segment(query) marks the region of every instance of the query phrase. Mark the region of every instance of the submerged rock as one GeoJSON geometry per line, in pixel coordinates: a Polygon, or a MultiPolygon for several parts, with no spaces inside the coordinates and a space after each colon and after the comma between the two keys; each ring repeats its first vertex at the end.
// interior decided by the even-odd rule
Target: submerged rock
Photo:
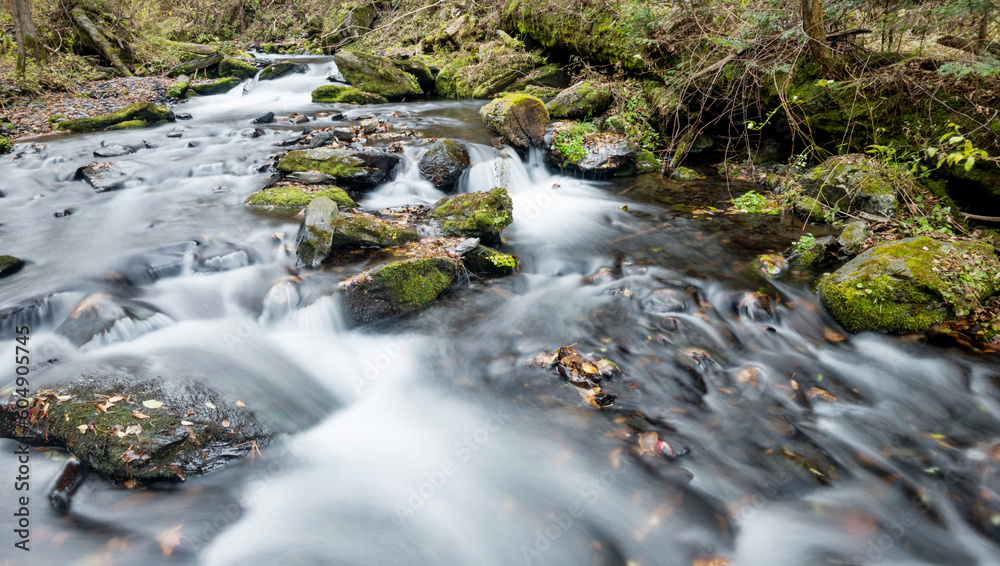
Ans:
{"type": "Polygon", "coordinates": [[[389,101],[383,96],[363,91],[353,87],[349,87],[333,85],[324,85],[312,91],[311,96],[313,102],[322,103],[368,104],[383,104],[389,101]]]}
{"type": "Polygon", "coordinates": [[[94,162],[77,170],[75,178],[85,180],[98,192],[103,192],[117,190],[133,185],[141,184],[142,180],[138,175],[142,168],[139,164],[127,162],[94,162]]]}
{"type": "Polygon", "coordinates": [[[293,74],[304,73],[308,70],[308,66],[304,64],[287,61],[281,61],[270,65],[261,70],[258,80],[273,80],[293,74]]]}
{"type": "Polygon", "coordinates": [[[859,154],[851,154],[831,157],[802,177],[801,182],[806,194],[831,207],[836,207],[845,212],[863,211],[880,216],[888,217],[894,215],[898,192],[913,194],[914,183],[911,175],[903,169],[889,165],[884,165],[865,155],[859,154]]]}
{"type": "Polygon", "coordinates": [[[0,255],[0,278],[6,277],[15,273],[25,266],[25,262],[19,258],[8,255],[0,255]]]}
{"type": "Polygon", "coordinates": [[[422,90],[416,77],[408,74],[401,70],[388,58],[350,50],[340,50],[333,57],[339,71],[352,86],[360,90],[380,95],[388,99],[397,99],[409,96],[422,94],[422,90]]]}
{"type": "Polygon", "coordinates": [[[416,311],[429,305],[455,281],[457,272],[457,261],[447,258],[426,258],[401,261],[386,264],[366,272],[348,282],[341,291],[347,317],[353,324],[364,324],[416,311]]]}
{"type": "Polygon", "coordinates": [[[513,205],[506,189],[501,187],[486,191],[460,194],[444,198],[437,202],[430,212],[430,216],[441,221],[443,231],[449,235],[480,238],[484,243],[500,243],[500,232],[513,221],[513,205]]]}
{"type": "Polygon", "coordinates": [[[883,243],[869,249],[820,281],[817,288],[823,304],[840,324],[853,333],[868,330],[899,333],[920,332],[956,316],[964,316],[1000,289],[1000,265],[991,246],[980,242],[959,241],[953,242],[937,240],[927,237],[918,237],[883,243]]]}
{"type": "Polygon", "coordinates": [[[314,171],[328,175],[335,179],[337,183],[363,188],[371,188],[386,180],[401,160],[399,156],[388,152],[317,148],[313,149],[291,151],[278,162],[278,169],[287,173],[314,171]]]}
{"type": "Polygon", "coordinates": [[[612,94],[610,89],[603,85],[583,81],[575,84],[562,91],[552,100],[545,105],[552,119],[577,119],[595,117],[604,113],[611,104],[612,94]]]}
{"type": "Polygon", "coordinates": [[[150,102],[138,102],[114,112],[98,116],[61,121],[56,124],[53,129],[63,131],[81,132],[101,130],[120,123],[140,120],[148,125],[161,123],[167,120],[169,112],[167,108],[150,102]]]}
{"type": "Polygon", "coordinates": [[[247,408],[239,406],[195,380],[180,384],[162,379],[141,380],[133,377],[98,374],[67,383],[58,383],[43,391],[33,392],[30,409],[36,417],[26,429],[18,430],[17,407],[12,393],[0,400],[0,437],[17,439],[32,445],[62,447],[103,475],[117,479],[170,479],[207,473],[232,460],[250,453],[256,443],[265,441],[270,435],[247,408]]]}
{"type": "Polygon", "coordinates": [[[421,156],[418,162],[418,168],[422,177],[432,183],[436,189],[446,191],[452,188],[470,164],[470,156],[464,145],[454,140],[444,139],[436,142],[421,156]]]}
{"type": "Polygon", "coordinates": [[[512,94],[490,102],[479,111],[487,127],[503,136],[507,143],[518,148],[541,147],[544,142],[545,132],[549,119],[549,115],[543,102],[538,98],[523,94],[512,94]]]}
{"type": "Polygon", "coordinates": [[[354,208],[356,204],[343,189],[334,186],[320,187],[310,190],[302,187],[294,186],[275,186],[253,193],[245,201],[248,206],[258,207],[292,209],[300,209],[308,206],[311,201],[318,197],[326,197],[335,202],[339,207],[348,208],[354,208]]]}

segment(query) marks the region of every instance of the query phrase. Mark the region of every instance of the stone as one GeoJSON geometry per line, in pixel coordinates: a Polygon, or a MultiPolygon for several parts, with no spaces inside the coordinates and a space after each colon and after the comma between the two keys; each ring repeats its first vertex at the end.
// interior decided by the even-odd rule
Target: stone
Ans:
{"type": "Polygon", "coordinates": [[[93,151],[93,155],[96,157],[103,158],[117,157],[135,153],[135,149],[131,147],[118,144],[108,144],[110,145],[105,145],[93,151]]]}
{"type": "Polygon", "coordinates": [[[610,132],[601,132],[594,124],[562,121],[552,123],[545,134],[545,144],[549,151],[548,156],[550,161],[561,167],[570,167],[586,173],[615,173],[624,168],[630,167],[631,171],[635,171],[640,153],[640,149],[638,145],[621,134],[610,132]]]}
{"type": "Polygon", "coordinates": [[[209,55],[184,62],[174,67],[167,72],[167,77],[177,77],[181,75],[194,75],[199,71],[219,65],[225,58],[221,53],[214,53],[209,55]]]}
{"type": "Polygon", "coordinates": [[[503,253],[487,246],[479,245],[462,255],[462,263],[472,273],[486,277],[499,277],[509,275],[515,271],[518,265],[516,256],[503,253]]]}
{"type": "Polygon", "coordinates": [[[838,207],[842,211],[850,213],[861,211],[884,217],[894,216],[897,200],[897,193],[915,194],[913,177],[905,169],[881,163],[863,154],[849,154],[829,158],[821,164],[802,176],[801,182],[805,194],[830,207],[838,207]]]}
{"type": "Polygon", "coordinates": [[[386,98],[380,95],[362,91],[356,88],[333,85],[324,85],[312,91],[311,96],[313,102],[322,103],[368,104],[383,104],[389,102],[386,98]]]}
{"type": "Polygon", "coordinates": [[[399,261],[383,265],[366,272],[350,281],[340,292],[345,306],[345,315],[353,325],[372,323],[381,320],[414,312],[429,305],[454,283],[457,273],[457,262],[449,258],[424,258],[399,261]]]}
{"type": "Polygon", "coordinates": [[[529,95],[521,94],[512,94],[492,101],[479,111],[487,127],[500,134],[508,144],[523,149],[531,147],[542,147],[549,116],[544,104],[540,99],[529,95]]]}
{"type": "Polygon", "coordinates": [[[67,120],[55,124],[53,129],[61,131],[84,132],[89,131],[102,130],[119,123],[140,120],[149,125],[161,123],[167,120],[169,110],[162,106],[149,102],[138,102],[111,113],[91,117],[67,120]]]}
{"type": "Polygon", "coordinates": [[[315,171],[329,175],[335,179],[338,184],[344,184],[361,188],[371,188],[387,180],[401,159],[398,155],[382,151],[362,151],[358,150],[318,148],[314,149],[289,151],[278,163],[278,169],[287,173],[294,172],[315,171]]]}
{"type": "Polygon", "coordinates": [[[445,139],[433,143],[418,161],[418,168],[422,177],[430,182],[437,190],[447,191],[453,188],[461,176],[470,164],[470,156],[464,145],[456,141],[445,139]]]}
{"type": "Polygon", "coordinates": [[[302,187],[290,186],[275,186],[253,193],[245,200],[246,204],[253,207],[291,209],[299,209],[307,207],[314,198],[325,197],[330,199],[342,208],[354,208],[356,204],[343,189],[333,186],[321,187],[311,190],[302,187]]]}
{"type": "Polygon", "coordinates": [[[287,61],[281,61],[270,65],[261,70],[257,80],[261,81],[268,80],[273,80],[293,74],[304,73],[308,70],[308,66],[304,64],[287,61]]]}
{"type": "Polygon", "coordinates": [[[335,53],[333,57],[339,71],[350,85],[360,90],[382,96],[390,100],[423,94],[416,77],[408,74],[396,67],[390,59],[357,51],[342,50],[335,53]]]}
{"type": "Polygon", "coordinates": [[[227,57],[219,63],[219,77],[233,77],[242,80],[251,79],[256,75],[258,70],[256,66],[245,60],[239,58],[227,57]]]}
{"type": "Polygon", "coordinates": [[[479,238],[485,244],[495,244],[500,242],[500,232],[513,221],[513,207],[512,202],[505,188],[495,188],[489,191],[466,193],[446,197],[437,202],[429,213],[431,217],[440,221],[442,229],[447,235],[479,238]]]}
{"type": "Polygon", "coordinates": [[[868,230],[867,223],[861,220],[855,220],[846,224],[841,233],[837,239],[837,243],[844,254],[851,256],[857,255],[868,236],[868,230]]]}
{"type": "Polygon", "coordinates": [[[303,220],[296,238],[296,252],[299,265],[315,268],[320,266],[329,254],[332,247],[333,233],[332,222],[339,214],[338,205],[332,200],[321,195],[311,200],[306,209],[306,214],[303,220]]]}
{"type": "Polygon", "coordinates": [[[12,275],[24,267],[25,262],[19,258],[8,255],[0,255],[0,278],[6,277],[12,275]]]}
{"type": "Polygon", "coordinates": [[[581,81],[560,92],[555,98],[546,104],[547,109],[552,119],[580,119],[597,117],[604,113],[610,105],[612,100],[612,91],[605,85],[585,81],[581,81]]]}

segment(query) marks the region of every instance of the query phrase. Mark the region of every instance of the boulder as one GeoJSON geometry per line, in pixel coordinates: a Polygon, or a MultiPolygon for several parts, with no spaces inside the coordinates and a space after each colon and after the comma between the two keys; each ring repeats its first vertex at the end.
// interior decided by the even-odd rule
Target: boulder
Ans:
{"type": "Polygon", "coordinates": [[[9,276],[15,273],[25,266],[25,262],[19,258],[8,255],[0,255],[0,278],[9,276]]]}
{"type": "Polygon", "coordinates": [[[549,116],[544,104],[541,100],[532,96],[521,94],[511,94],[499,99],[495,99],[479,111],[487,127],[503,136],[507,143],[518,148],[541,147],[544,142],[546,127],[549,120],[549,116]]]}
{"type": "Polygon", "coordinates": [[[470,164],[470,156],[464,145],[454,140],[445,139],[434,142],[418,161],[418,168],[422,177],[430,182],[439,190],[446,191],[453,188],[460,177],[470,164]]]}
{"type": "Polygon", "coordinates": [[[96,157],[103,158],[117,157],[135,153],[135,149],[131,147],[118,144],[108,144],[110,145],[105,145],[93,151],[93,155],[96,157]]]}
{"type": "Polygon", "coordinates": [[[318,187],[311,189],[295,186],[275,186],[253,193],[245,200],[246,204],[253,207],[291,209],[299,209],[307,207],[312,200],[318,197],[325,197],[330,199],[340,207],[347,208],[354,208],[356,204],[343,189],[335,186],[318,187]]]}
{"type": "Polygon", "coordinates": [[[562,91],[552,100],[545,105],[552,119],[578,119],[595,117],[604,113],[610,105],[612,100],[612,91],[605,85],[597,84],[586,81],[576,83],[562,91]]]}
{"type": "Polygon", "coordinates": [[[331,222],[332,235],[331,246],[335,248],[360,247],[390,247],[420,240],[416,228],[408,224],[383,220],[371,214],[340,212],[331,222]]]}
{"type": "Polygon", "coordinates": [[[415,77],[421,89],[425,92],[429,92],[435,88],[435,79],[428,65],[421,59],[406,57],[407,58],[397,57],[391,59],[395,66],[404,72],[415,77]]]}
{"type": "Polygon", "coordinates": [[[362,91],[356,88],[333,85],[324,85],[312,91],[311,96],[313,102],[324,103],[369,104],[383,104],[389,101],[383,96],[362,91]]]}
{"type": "Polygon", "coordinates": [[[902,333],[923,331],[952,318],[964,316],[1000,289],[1000,265],[991,246],[981,242],[936,240],[928,237],[916,237],[885,243],[872,247],[820,281],[817,288],[823,304],[837,321],[850,332],[871,331],[902,333]]]}
{"type": "Polygon", "coordinates": [[[257,73],[258,69],[252,64],[242,59],[230,57],[226,57],[219,63],[219,77],[233,77],[242,80],[253,78],[257,73]]]}
{"type": "MultiPolygon", "coordinates": [[[[92,341],[95,337],[107,335],[118,322],[124,320],[154,324],[153,318],[159,314],[153,307],[137,301],[101,293],[94,293],[79,301],[73,308],[69,316],[56,328],[55,333],[64,337],[76,347],[80,347],[92,341]]],[[[159,319],[165,321],[169,320],[160,314],[159,319]]]]}
{"type": "Polygon", "coordinates": [[[258,80],[273,80],[297,73],[304,73],[308,70],[308,66],[304,64],[287,61],[280,61],[270,65],[261,70],[258,80]]]}
{"type": "Polygon", "coordinates": [[[167,72],[167,77],[176,77],[182,75],[187,75],[194,76],[196,72],[219,65],[225,58],[221,53],[212,53],[212,54],[187,61],[180,64],[174,67],[167,72]]]}
{"type": "Polygon", "coordinates": [[[238,86],[241,81],[233,77],[227,77],[210,82],[194,85],[190,85],[184,96],[191,97],[192,93],[204,96],[224,93],[229,91],[238,86]]]}
{"type": "Polygon", "coordinates": [[[360,188],[371,188],[387,180],[401,159],[398,155],[381,151],[368,151],[318,148],[314,149],[289,151],[278,163],[278,169],[285,172],[314,171],[330,175],[337,183],[360,188]]]}
{"type": "Polygon", "coordinates": [[[141,176],[143,166],[133,162],[94,162],[77,170],[75,178],[87,181],[96,192],[112,191],[140,184],[144,181],[141,176]]]}
{"type": "Polygon", "coordinates": [[[847,223],[840,234],[837,239],[837,243],[844,254],[851,256],[856,255],[860,250],[868,236],[868,228],[866,222],[860,220],[856,220],[847,223]]]}
{"type": "Polygon", "coordinates": [[[329,49],[338,47],[347,43],[369,30],[377,14],[374,4],[364,3],[353,7],[338,24],[325,40],[323,46],[329,54],[329,49]]]}
{"type": "Polygon", "coordinates": [[[487,246],[479,245],[462,255],[462,263],[472,273],[486,277],[499,277],[508,275],[514,272],[518,265],[516,256],[500,252],[487,246]]]}
{"type": "Polygon", "coordinates": [[[171,84],[166,91],[166,96],[172,98],[183,98],[189,88],[190,82],[186,80],[180,80],[171,84]]]}
{"type": "Polygon", "coordinates": [[[167,108],[150,102],[138,102],[111,113],[97,116],[62,121],[55,124],[54,130],[80,132],[102,130],[119,123],[140,120],[147,124],[157,124],[167,120],[169,112],[167,108]]]}
{"type": "Polygon", "coordinates": [[[805,194],[830,207],[836,207],[848,213],[861,211],[884,217],[891,217],[895,211],[898,193],[903,192],[913,194],[914,181],[909,173],[901,168],[881,163],[863,154],[849,154],[829,158],[802,177],[801,181],[805,194]]]}
{"type": "Polygon", "coordinates": [[[478,238],[488,244],[500,243],[500,232],[513,221],[513,207],[512,202],[505,188],[495,188],[489,191],[466,193],[445,197],[436,203],[430,212],[430,216],[440,221],[444,232],[449,235],[478,238]]]}
{"type": "Polygon", "coordinates": [[[345,315],[354,324],[364,324],[417,311],[429,305],[455,281],[457,272],[457,262],[449,258],[424,258],[399,261],[383,265],[368,271],[348,282],[340,292],[345,306],[345,315]]]}
{"type": "Polygon", "coordinates": [[[300,265],[314,268],[319,267],[329,254],[331,249],[333,236],[332,221],[339,213],[337,204],[329,198],[323,196],[312,199],[306,209],[306,213],[297,235],[296,242],[296,254],[300,265]]]}
{"type": "Polygon", "coordinates": [[[636,169],[641,151],[638,145],[621,134],[610,132],[602,132],[591,123],[561,121],[553,123],[546,131],[545,144],[549,151],[548,156],[550,161],[561,167],[570,167],[586,173],[614,173],[629,166],[631,172],[636,169]]]}
{"type": "Polygon", "coordinates": [[[34,418],[26,429],[18,430],[20,422],[13,390],[0,399],[0,437],[11,438],[36,446],[52,446],[64,448],[93,469],[109,478],[150,480],[179,479],[212,471],[237,458],[250,454],[256,443],[264,443],[270,435],[250,411],[194,380],[178,383],[168,379],[144,379],[99,373],[73,381],[55,384],[33,393],[30,408],[34,418]]]}
{"type": "Polygon", "coordinates": [[[791,248],[786,254],[789,265],[804,268],[816,266],[823,263],[827,259],[831,252],[835,247],[835,239],[831,236],[825,236],[820,238],[813,238],[806,242],[801,241],[791,248]]]}
{"type": "Polygon", "coordinates": [[[417,78],[404,72],[395,66],[391,60],[387,58],[360,52],[347,50],[341,50],[334,55],[334,59],[339,71],[352,86],[360,90],[383,96],[389,100],[422,94],[417,78]]]}

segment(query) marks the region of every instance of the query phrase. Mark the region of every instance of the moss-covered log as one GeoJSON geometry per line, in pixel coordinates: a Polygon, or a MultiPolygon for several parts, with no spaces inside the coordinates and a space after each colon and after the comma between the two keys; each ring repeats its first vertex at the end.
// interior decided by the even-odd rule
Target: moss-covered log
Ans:
{"type": "Polygon", "coordinates": [[[118,54],[111,45],[101,31],[90,19],[82,8],[76,8],[71,11],[71,15],[74,22],[87,36],[105,60],[106,60],[120,73],[125,76],[132,76],[131,72],[123,62],[118,54]]]}

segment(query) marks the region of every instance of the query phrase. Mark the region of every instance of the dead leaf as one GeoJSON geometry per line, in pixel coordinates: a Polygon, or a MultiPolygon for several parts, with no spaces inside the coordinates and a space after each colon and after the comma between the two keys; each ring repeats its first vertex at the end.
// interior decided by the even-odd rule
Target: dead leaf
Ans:
{"type": "Polygon", "coordinates": [[[137,435],[143,430],[141,425],[137,424],[135,425],[131,425],[127,427],[124,431],[125,435],[133,434],[137,435]]]}
{"type": "Polygon", "coordinates": [[[108,399],[107,400],[108,403],[116,403],[124,399],[124,397],[116,395],[108,399]]]}
{"type": "Polygon", "coordinates": [[[216,406],[210,401],[206,401],[205,404],[205,406],[211,409],[216,409],[216,406]]]}
{"type": "Polygon", "coordinates": [[[155,538],[160,544],[161,550],[164,556],[170,556],[173,550],[180,542],[182,536],[181,529],[184,523],[178,523],[158,534],[155,538]]]}
{"type": "Polygon", "coordinates": [[[222,422],[222,426],[228,428],[230,425],[230,421],[228,420],[223,420],[222,422]]]}
{"type": "Polygon", "coordinates": [[[76,428],[80,431],[81,434],[85,434],[89,427],[85,424],[77,426],[76,428]]]}
{"type": "Polygon", "coordinates": [[[137,453],[130,449],[122,455],[121,459],[127,463],[132,462],[136,460],[149,460],[150,457],[148,455],[137,453]]]}
{"type": "Polygon", "coordinates": [[[238,407],[245,407],[245,405],[242,401],[238,400],[234,404],[238,407]]]}
{"type": "Polygon", "coordinates": [[[740,368],[736,376],[737,382],[753,386],[757,385],[759,381],[757,368],[752,366],[740,368]]]}
{"type": "Polygon", "coordinates": [[[159,408],[163,406],[162,402],[158,400],[146,400],[142,402],[143,406],[148,408],[153,409],[159,408]]]}
{"type": "Polygon", "coordinates": [[[832,328],[828,327],[824,327],[823,333],[826,340],[834,343],[846,340],[846,338],[843,334],[832,328]]]}
{"type": "Polygon", "coordinates": [[[134,417],[141,419],[149,418],[149,416],[137,410],[132,410],[131,413],[134,417]]]}
{"type": "Polygon", "coordinates": [[[194,425],[194,423],[190,421],[184,420],[182,420],[180,424],[186,426],[190,426],[194,425]]]}
{"type": "Polygon", "coordinates": [[[136,479],[132,478],[133,479],[129,479],[124,482],[124,486],[128,489],[133,489],[136,487],[138,483],[136,479]]]}
{"type": "Polygon", "coordinates": [[[172,473],[178,476],[181,481],[185,481],[185,477],[182,470],[177,464],[171,464],[168,466],[172,473]]]}

